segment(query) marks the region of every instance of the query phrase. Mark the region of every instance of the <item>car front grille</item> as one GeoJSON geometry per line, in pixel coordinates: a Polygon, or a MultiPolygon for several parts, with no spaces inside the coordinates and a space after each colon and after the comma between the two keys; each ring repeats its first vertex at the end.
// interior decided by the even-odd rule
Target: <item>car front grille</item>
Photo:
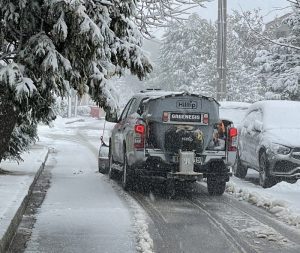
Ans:
{"type": "MultiPolygon", "coordinates": [[[[296,168],[300,166],[296,164],[289,161],[281,160],[283,161],[280,161],[276,162],[275,166],[274,167],[274,172],[282,173],[286,173],[288,174],[292,172],[292,171],[296,168]]],[[[298,173],[300,173],[300,167],[296,172],[295,170],[293,174],[298,173]]]]}

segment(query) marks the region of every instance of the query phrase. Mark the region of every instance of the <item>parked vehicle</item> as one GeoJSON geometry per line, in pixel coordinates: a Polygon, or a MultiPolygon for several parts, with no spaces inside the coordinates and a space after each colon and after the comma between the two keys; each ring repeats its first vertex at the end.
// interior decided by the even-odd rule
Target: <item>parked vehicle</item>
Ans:
{"type": "MultiPolygon", "coordinates": [[[[219,115],[220,113],[220,119],[224,121],[225,122],[230,122],[230,126],[233,127],[237,128],[238,132],[238,136],[241,129],[241,127],[242,121],[246,114],[248,109],[251,104],[249,103],[242,102],[228,101],[222,101],[224,102],[220,102],[219,115]]],[[[236,154],[237,154],[236,150],[229,150],[228,153],[228,165],[232,166],[234,172],[235,171],[236,171],[234,167],[236,166],[236,154]]]]}
{"type": "Polygon", "coordinates": [[[112,131],[109,146],[109,158],[110,162],[109,174],[112,178],[117,169],[122,171],[122,185],[125,190],[132,188],[138,178],[148,178],[156,181],[161,180],[166,181],[168,186],[177,180],[187,182],[194,182],[201,176],[207,178],[208,190],[210,194],[221,195],[225,190],[226,183],[229,179],[230,173],[227,163],[227,150],[235,148],[236,129],[226,129],[226,138],[224,148],[213,148],[213,137],[219,118],[218,102],[211,98],[183,92],[149,91],[144,91],[134,96],[127,104],[119,118],[114,115],[106,115],[108,121],[117,123],[112,131]]]}
{"type": "Polygon", "coordinates": [[[220,108],[219,110],[220,118],[232,121],[235,127],[239,129],[244,118],[250,105],[252,104],[243,102],[228,101],[223,101],[225,102],[220,102],[220,108]]]}
{"type": "Polygon", "coordinates": [[[288,101],[259,101],[250,106],[246,116],[243,121],[240,135],[238,141],[238,146],[237,165],[233,174],[243,179],[246,175],[248,166],[255,169],[259,172],[259,181],[261,186],[265,188],[270,187],[279,181],[284,180],[292,183],[297,181],[300,177],[300,102],[288,101]]]}

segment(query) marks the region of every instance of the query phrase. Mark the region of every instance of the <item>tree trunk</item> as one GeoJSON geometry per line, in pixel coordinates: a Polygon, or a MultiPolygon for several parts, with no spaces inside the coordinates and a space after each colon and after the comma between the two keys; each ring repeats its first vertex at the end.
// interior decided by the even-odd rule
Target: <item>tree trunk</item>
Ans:
{"type": "Polygon", "coordinates": [[[14,127],[16,126],[18,113],[17,112],[14,108],[13,104],[6,98],[5,94],[1,88],[0,89],[0,164],[5,152],[7,151],[12,132],[13,132],[14,127]]]}

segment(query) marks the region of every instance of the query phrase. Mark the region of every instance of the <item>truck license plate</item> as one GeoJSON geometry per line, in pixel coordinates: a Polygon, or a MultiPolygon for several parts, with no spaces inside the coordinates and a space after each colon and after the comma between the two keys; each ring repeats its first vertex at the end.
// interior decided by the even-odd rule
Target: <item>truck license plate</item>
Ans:
{"type": "MultiPolygon", "coordinates": [[[[195,157],[194,159],[194,163],[197,164],[198,164],[202,165],[204,161],[204,157],[195,157]]],[[[179,162],[179,156],[173,156],[173,162],[177,162],[175,163],[179,162]]]]}

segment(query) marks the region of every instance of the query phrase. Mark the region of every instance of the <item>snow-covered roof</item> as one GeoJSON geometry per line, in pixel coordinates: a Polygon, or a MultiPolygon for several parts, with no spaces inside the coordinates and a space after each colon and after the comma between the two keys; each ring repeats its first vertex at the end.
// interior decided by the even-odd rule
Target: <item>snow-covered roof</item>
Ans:
{"type": "Polygon", "coordinates": [[[137,94],[136,96],[148,97],[148,99],[143,102],[146,103],[152,100],[153,100],[165,97],[179,96],[183,95],[199,97],[200,98],[204,98],[209,100],[214,101],[218,104],[219,104],[214,98],[201,95],[202,94],[197,94],[191,93],[184,91],[179,92],[173,91],[156,90],[154,91],[143,91],[137,94]]]}
{"type": "Polygon", "coordinates": [[[230,101],[223,101],[218,103],[220,103],[220,108],[229,109],[248,109],[251,104],[251,103],[242,102],[230,101]]]}
{"type": "Polygon", "coordinates": [[[258,109],[262,110],[263,114],[263,123],[265,129],[282,128],[300,128],[300,102],[295,101],[273,100],[269,100],[265,101],[260,101],[255,103],[249,107],[249,111],[251,110],[258,109]]]}

